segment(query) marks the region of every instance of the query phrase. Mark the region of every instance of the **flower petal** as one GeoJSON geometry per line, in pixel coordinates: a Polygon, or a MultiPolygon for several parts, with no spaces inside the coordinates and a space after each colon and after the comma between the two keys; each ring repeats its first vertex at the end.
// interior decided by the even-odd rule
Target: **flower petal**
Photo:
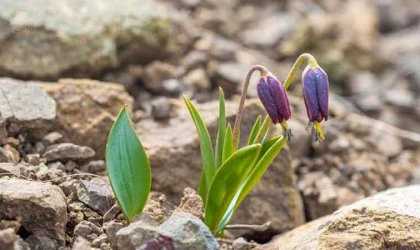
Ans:
{"type": "Polygon", "coordinates": [[[286,92],[284,88],[280,82],[275,78],[271,76],[268,76],[267,79],[268,87],[273,100],[276,106],[279,118],[279,122],[284,121],[282,120],[287,120],[290,118],[291,114],[288,97],[286,92]]]}
{"type": "Polygon", "coordinates": [[[317,89],[317,75],[315,71],[314,73],[314,69],[308,67],[304,70],[302,78],[303,80],[303,92],[305,103],[307,110],[308,117],[310,121],[313,121],[318,118],[319,108],[317,89]]]}
{"type": "Polygon", "coordinates": [[[271,119],[274,124],[278,123],[278,116],[277,109],[275,105],[274,101],[270,93],[267,83],[264,79],[265,78],[260,78],[259,82],[257,85],[257,89],[258,95],[262,103],[271,119]]]}
{"type": "Polygon", "coordinates": [[[324,70],[320,68],[316,71],[318,71],[316,75],[317,79],[317,91],[319,107],[323,117],[326,121],[328,118],[328,112],[329,92],[329,83],[328,76],[324,70]]]}

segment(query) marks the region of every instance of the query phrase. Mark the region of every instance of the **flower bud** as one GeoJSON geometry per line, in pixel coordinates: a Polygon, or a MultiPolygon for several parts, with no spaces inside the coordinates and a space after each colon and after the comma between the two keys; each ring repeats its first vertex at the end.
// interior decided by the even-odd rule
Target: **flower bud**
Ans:
{"type": "Polygon", "coordinates": [[[311,125],[313,122],[312,132],[314,136],[315,141],[322,140],[324,139],[322,129],[319,123],[323,120],[327,121],[328,119],[329,86],[329,82],[328,77],[325,71],[317,65],[310,65],[306,67],[303,73],[302,80],[303,78],[303,95],[308,117],[311,125]]]}
{"type": "Polygon", "coordinates": [[[288,97],[284,88],[282,84],[273,76],[270,74],[267,76],[262,76],[259,81],[257,85],[257,89],[258,95],[267,112],[271,119],[274,124],[280,123],[285,133],[286,138],[290,140],[291,135],[292,137],[291,131],[287,127],[286,121],[290,118],[291,114],[288,97]]]}

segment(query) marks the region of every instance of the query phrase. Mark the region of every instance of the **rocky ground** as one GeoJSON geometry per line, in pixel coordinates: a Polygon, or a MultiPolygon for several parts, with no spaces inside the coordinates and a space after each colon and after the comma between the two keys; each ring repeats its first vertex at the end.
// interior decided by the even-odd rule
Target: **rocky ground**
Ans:
{"type": "MultiPolygon", "coordinates": [[[[64,0],[52,3],[45,0],[5,0],[0,3],[0,142],[0,249],[15,250],[40,249],[153,249],[215,249],[312,249],[419,249],[418,204],[418,186],[398,188],[420,183],[420,105],[419,44],[414,42],[420,38],[420,9],[416,0],[399,1],[337,0],[243,1],[199,0],[155,1],[78,1],[64,0]],[[310,136],[305,130],[307,120],[298,82],[292,85],[290,100],[293,116],[289,124],[295,136],[273,163],[261,182],[243,203],[232,222],[239,224],[262,224],[271,221],[270,227],[262,232],[247,230],[229,230],[223,240],[214,238],[202,222],[202,202],[191,188],[196,188],[201,168],[199,144],[194,126],[179,96],[183,94],[195,100],[214,138],[217,126],[217,86],[223,87],[227,96],[227,116],[233,121],[243,80],[250,66],[261,63],[283,80],[297,56],[304,52],[312,52],[329,75],[333,94],[330,101],[331,117],[324,126],[327,140],[321,144],[311,143],[310,136]],[[123,104],[128,104],[136,130],[148,153],[153,171],[153,192],[143,214],[128,226],[116,203],[105,174],[104,151],[109,129],[123,104]],[[267,245],[259,245],[282,233],[267,245]]],[[[247,134],[257,116],[265,113],[256,97],[255,75],[250,88],[241,134],[247,134]]],[[[271,133],[279,133],[278,128],[273,128],[271,133]]]]}

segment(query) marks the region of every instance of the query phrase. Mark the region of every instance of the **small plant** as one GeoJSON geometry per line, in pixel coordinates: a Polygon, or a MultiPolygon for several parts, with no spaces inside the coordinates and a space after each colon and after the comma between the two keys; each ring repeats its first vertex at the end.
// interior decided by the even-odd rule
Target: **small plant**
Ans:
{"type": "Polygon", "coordinates": [[[137,214],[141,213],[147,201],[151,186],[151,170],[147,155],[141,143],[136,134],[126,110],[126,107],[123,107],[114,123],[110,132],[106,148],[106,161],[107,171],[112,188],[121,209],[129,223],[137,214]]]}
{"type": "Polygon", "coordinates": [[[323,141],[324,137],[320,123],[323,119],[328,120],[328,109],[329,87],[328,78],[325,72],[319,66],[314,57],[308,54],[303,54],[297,60],[283,86],[265,67],[258,65],[251,68],[247,74],[233,130],[230,125],[226,122],[224,90],[219,89],[219,119],[217,136],[214,148],[208,131],[202,118],[197,109],[189,99],[184,96],[184,100],[196,127],[199,137],[203,168],[200,179],[199,188],[199,193],[205,204],[205,223],[214,234],[221,232],[229,222],[239,206],[249,193],[260,180],[274,159],[280,152],[285,143],[285,139],[290,140],[293,135],[286,122],[291,116],[288,98],[286,92],[299,67],[305,61],[309,62],[303,74],[303,88],[305,104],[308,112],[309,124],[315,141],[323,141]],[[239,130],[244,108],[245,100],[251,77],[255,71],[260,71],[261,76],[257,86],[258,94],[262,103],[267,111],[268,115],[263,122],[261,116],[257,118],[249,135],[246,146],[239,148],[239,130]],[[283,135],[268,139],[267,137],[270,123],[270,117],[273,124],[280,124],[283,130],[283,135]]]}

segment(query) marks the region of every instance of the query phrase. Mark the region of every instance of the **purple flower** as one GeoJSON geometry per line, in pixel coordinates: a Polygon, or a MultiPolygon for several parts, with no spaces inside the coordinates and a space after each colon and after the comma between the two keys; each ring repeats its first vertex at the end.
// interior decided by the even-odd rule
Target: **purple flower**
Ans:
{"type": "Polygon", "coordinates": [[[290,129],[288,129],[286,121],[291,117],[291,113],[288,99],[287,94],[282,84],[273,76],[270,74],[267,76],[262,76],[259,81],[257,85],[257,89],[258,95],[267,112],[271,119],[274,124],[280,123],[284,131],[285,136],[289,141],[292,135],[290,129]]]}
{"type": "Polygon", "coordinates": [[[320,122],[323,120],[328,121],[328,113],[329,91],[329,84],[328,77],[326,73],[322,68],[318,67],[312,67],[308,66],[303,73],[302,80],[303,78],[303,91],[304,99],[308,117],[311,122],[315,121],[320,122]]]}
{"type": "Polygon", "coordinates": [[[315,141],[321,141],[325,139],[320,123],[323,120],[327,121],[328,119],[329,86],[328,76],[324,70],[317,65],[315,66],[309,66],[304,70],[302,78],[303,80],[303,93],[305,105],[307,110],[307,114],[309,119],[309,124],[312,129],[312,133],[315,141]]]}

